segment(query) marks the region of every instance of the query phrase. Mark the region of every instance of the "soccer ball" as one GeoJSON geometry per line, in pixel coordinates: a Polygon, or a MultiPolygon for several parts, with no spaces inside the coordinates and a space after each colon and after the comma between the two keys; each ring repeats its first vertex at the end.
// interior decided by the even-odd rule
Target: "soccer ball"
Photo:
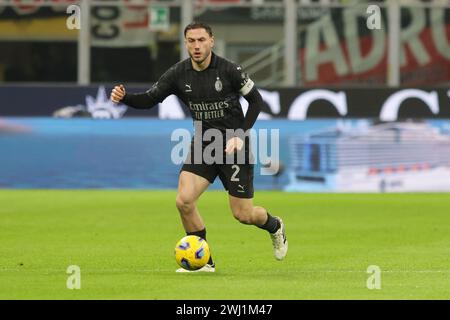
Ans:
{"type": "Polygon", "coordinates": [[[179,240],[175,247],[175,258],[177,263],[183,268],[187,270],[196,270],[201,268],[206,265],[210,257],[210,251],[207,242],[203,239],[194,235],[184,236],[181,240],[179,240]]]}

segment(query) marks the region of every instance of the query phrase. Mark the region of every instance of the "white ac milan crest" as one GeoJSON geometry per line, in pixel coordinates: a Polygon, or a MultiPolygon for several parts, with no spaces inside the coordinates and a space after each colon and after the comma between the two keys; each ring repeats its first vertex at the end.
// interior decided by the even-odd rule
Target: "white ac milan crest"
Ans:
{"type": "Polygon", "coordinates": [[[221,81],[218,76],[217,79],[215,83],[215,88],[217,92],[220,92],[222,90],[223,86],[221,81]]]}

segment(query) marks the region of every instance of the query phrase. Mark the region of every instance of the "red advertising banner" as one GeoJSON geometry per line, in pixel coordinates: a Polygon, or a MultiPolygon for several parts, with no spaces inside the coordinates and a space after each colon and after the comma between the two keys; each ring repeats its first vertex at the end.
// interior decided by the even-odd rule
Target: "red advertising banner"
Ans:
{"type": "MultiPolygon", "coordinates": [[[[305,86],[363,84],[386,84],[388,70],[388,37],[389,29],[386,23],[386,11],[382,15],[382,23],[379,29],[369,29],[366,24],[366,12],[352,8],[345,9],[335,9],[332,13],[306,25],[300,35],[300,46],[299,55],[301,74],[301,84],[305,86]]],[[[450,9],[441,7],[432,9],[417,7],[403,7],[401,11],[401,30],[399,38],[399,53],[401,86],[426,85],[450,82],[450,9]]]]}

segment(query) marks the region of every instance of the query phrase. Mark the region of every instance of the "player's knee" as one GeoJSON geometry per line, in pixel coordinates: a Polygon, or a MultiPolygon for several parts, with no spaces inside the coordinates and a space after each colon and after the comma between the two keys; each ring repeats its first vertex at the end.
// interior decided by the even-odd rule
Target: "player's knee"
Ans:
{"type": "Polygon", "coordinates": [[[190,213],[193,210],[195,206],[194,201],[193,201],[187,197],[178,194],[176,200],[176,206],[181,213],[186,214],[190,213]]]}
{"type": "Polygon", "coordinates": [[[232,209],[234,218],[238,220],[240,223],[247,224],[252,224],[253,222],[252,218],[253,208],[242,207],[238,208],[232,209]]]}

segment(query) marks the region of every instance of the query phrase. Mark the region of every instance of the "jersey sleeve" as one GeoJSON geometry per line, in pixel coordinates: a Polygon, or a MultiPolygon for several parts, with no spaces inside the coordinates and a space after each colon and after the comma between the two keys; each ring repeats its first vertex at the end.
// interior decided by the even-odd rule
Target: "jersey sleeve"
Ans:
{"type": "Polygon", "coordinates": [[[173,67],[165,72],[153,86],[148,90],[142,93],[127,93],[122,100],[123,103],[130,107],[137,109],[148,109],[152,108],[169,96],[175,93],[175,89],[176,85],[175,80],[175,71],[173,67]]]}
{"type": "Polygon", "coordinates": [[[127,93],[122,100],[123,103],[131,107],[138,109],[149,109],[155,106],[162,101],[168,96],[175,93],[174,87],[176,87],[175,80],[175,71],[173,67],[163,74],[157,82],[148,90],[142,93],[133,94],[127,93]]]}
{"type": "Polygon", "coordinates": [[[156,104],[161,102],[170,95],[175,93],[175,70],[173,67],[168,70],[160,77],[156,83],[154,83],[150,89],[146,91],[146,95],[156,104]]]}
{"type": "Polygon", "coordinates": [[[252,90],[255,85],[248,75],[242,68],[240,65],[235,64],[231,64],[229,72],[230,73],[231,81],[233,88],[241,94],[239,95],[246,96],[252,90]]]}

